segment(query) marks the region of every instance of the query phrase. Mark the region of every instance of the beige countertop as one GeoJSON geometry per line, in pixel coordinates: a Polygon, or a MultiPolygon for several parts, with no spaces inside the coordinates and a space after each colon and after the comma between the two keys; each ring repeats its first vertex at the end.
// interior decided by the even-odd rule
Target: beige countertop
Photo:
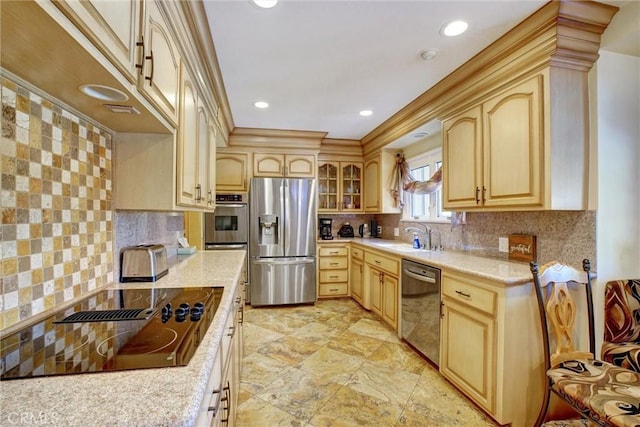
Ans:
{"type": "Polygon", "coordinates": [[[0,382],[0,425],[50,425],[70,427],[75,426],[194,426],[207,381],[214,362],[215,352],[222,339],[225,319],[233,304],[233,295],[244,265],[245,251],[207,251],[197,252],[171,267],[167,275],[154,283],[120,284],[115,286],[128,287],[163,287],[218,286],[226,288],[210,328],[187,366],[35,378],[0,382]]]}
{"type": "Polygon", "coordinates": [[[324,244],[353,242],[362,246],[382,251],[418,262],[449,271],[473,275],[507,285],[515,285],[532,281],[532,276],[528,264],[524,263],[477,256],[462,252],[446,251],[428,251],[420,249],[413,249],[409,243],[393,240],[387,240],[375,238],[351,238],[347,239],[319,240],[317,244],[324,244]]]}

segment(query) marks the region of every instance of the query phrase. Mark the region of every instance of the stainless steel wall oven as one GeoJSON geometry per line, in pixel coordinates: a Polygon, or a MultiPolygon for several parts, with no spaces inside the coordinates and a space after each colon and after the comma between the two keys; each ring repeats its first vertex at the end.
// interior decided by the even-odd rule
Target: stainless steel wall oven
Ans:
{"type": "MultiPolygon", "coordinates": [[[[216,208],[214,213],[205,213],[204,228],[205,226],[205,250],[226,250],[241,249],[248,252],[249,212],[247,193],[238,193],[236,194],[216,194],[216,208]]],[[[246,282],[245,287],[246,297],[246,301],[250,303],[250,285],[248,256],[247,252],[246,263],[246,282]]]]}

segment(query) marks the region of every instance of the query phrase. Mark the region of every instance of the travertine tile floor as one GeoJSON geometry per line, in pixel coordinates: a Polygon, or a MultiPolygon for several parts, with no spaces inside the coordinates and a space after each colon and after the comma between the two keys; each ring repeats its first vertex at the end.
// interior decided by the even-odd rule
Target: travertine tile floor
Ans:
{"type": "Polygon", "coordinates": [[[237,417],[238,427],[261,427],[288,426],[292,427],[359,426],[496,426],[449,383],[442,379],[438,372],[401,341],[393,330],[375,316],[348,299],[321,300],[314,305],[256,308],[246,307],[245,318],[244,354],[237,417]]]}

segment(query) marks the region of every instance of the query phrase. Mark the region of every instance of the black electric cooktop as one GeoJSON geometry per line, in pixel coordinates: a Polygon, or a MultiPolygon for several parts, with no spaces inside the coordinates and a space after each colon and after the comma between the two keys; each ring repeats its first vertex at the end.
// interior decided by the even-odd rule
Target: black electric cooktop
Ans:
{"type": "Polygon", "coordinates": [[[223,291],[222,287],[196,287],[192,288],[121,289],[108,289],[87,298],[69,309],[55,313],[41,322],[2,338],[0,345],[0,380],[47,376],[187,365],[208,328],[219,304],[223,291]]]}

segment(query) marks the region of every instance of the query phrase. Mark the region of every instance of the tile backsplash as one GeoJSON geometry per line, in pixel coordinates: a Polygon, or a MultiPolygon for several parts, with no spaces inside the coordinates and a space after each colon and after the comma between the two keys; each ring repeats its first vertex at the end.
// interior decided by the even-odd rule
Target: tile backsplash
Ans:
{"type": "Polygon", "coordinates": [[[68,111],[63,107],[3,75],[1,83],[2,111],[2,138],[0,146],[1,170],[1,190],[0,207],[2,212],[1,277],[1,303],[0,330],[77,298],[113,281],[113,216],[111,196],[112,186],[112,135],[107,131],[68,111]]]}

